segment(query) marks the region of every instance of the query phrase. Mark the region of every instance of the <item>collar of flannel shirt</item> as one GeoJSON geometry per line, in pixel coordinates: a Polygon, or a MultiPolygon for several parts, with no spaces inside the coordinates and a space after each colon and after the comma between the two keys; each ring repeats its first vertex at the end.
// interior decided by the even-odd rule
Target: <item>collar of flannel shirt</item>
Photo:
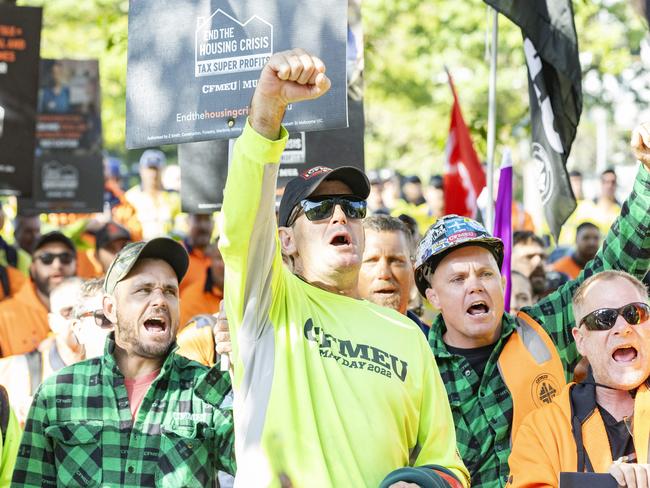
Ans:
{"type": "MultiPolygon", "coordinates": [[[[113,354],[116,346],[115,339],[115,333],[113,330],[106,338],[103,360],[105,367],[109,368],[115,374],[123,376],[118,367],[113,354]]],[[[174,341],[171,345],[161,368],[161,373],[165,373],[169,368],[174,359],[175,353],[178,348],[178,344],[174,341]]]]}
{"type": "MultiPolygon", "coordinates": [[[[443,336],[447,329],[442,314],[438,314],[432,324],[428,337],[430,346],[436,358],[451,358],[453,356],[448,350],[446,345],[443,340],[443,336]]],[[[507,337],[515,331],[516,318],[507,312],[504,312],[501,322],[501,330],[500,339],[507,337]]]]}

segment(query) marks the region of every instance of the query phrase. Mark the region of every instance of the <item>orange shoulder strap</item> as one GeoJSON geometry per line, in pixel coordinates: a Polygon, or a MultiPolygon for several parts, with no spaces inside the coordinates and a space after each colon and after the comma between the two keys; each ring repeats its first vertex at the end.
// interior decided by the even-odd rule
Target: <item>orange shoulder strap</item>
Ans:
{"type": "Polygon", "coordinates": [[[650,431],[650,390],[645,382],[638,390],[635,398],[633,424],[634,441],[637,458],[637,463],[641,463],[645,464],[650,463],[649,453],[650,431]]]}
{"type": "Polygon", "coordinates": [[[519,426],[527,414],[533,410],[550,402],[562,389],[566,384],[562,363],[554,344],[544,329],[530,317],[522,312],[518,312],[517,317],[516,331],[511,335],[499,357],[498,364],[500,373],[512,397],[514,410],[511,438],[513,442],[519,426]]]}

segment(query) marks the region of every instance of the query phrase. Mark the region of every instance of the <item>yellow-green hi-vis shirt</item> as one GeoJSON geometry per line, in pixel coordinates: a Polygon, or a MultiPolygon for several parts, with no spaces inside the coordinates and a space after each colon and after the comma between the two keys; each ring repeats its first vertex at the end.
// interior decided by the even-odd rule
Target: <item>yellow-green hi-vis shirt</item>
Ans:
{"type": "Polygon", "coordinates": [[[236,143],[225,189],[219,245],[226,265],[224,294],[234,353],[234,391],[235,439],[238,470],[235,487],[280,486],[280,476],[287,476],[294,488],[377,487],[386,475],[399,467],[435,464],[449,468],[463,484],[469,487],[469,475],[457,453],[454,424],[443,383],[425,337],[415,324],[396,311],[325,291],[302,281],[283,266],[274,210],[278,162],[288,137],[285,129],[279,141],[268,141],[248,125],[236,143]]]}

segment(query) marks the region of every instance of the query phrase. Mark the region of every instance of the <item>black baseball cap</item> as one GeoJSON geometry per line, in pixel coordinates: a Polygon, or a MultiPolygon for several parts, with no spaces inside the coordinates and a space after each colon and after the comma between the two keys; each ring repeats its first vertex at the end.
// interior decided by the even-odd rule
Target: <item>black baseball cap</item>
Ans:
{"type": "Polygon", "coordinates": [[[165,237],[159,237],[146,242],[142,241],[127,244],[118,254],[111,264],[106,274],[104,282],[104,289],[106,293],[113,293],[116,286],[120,281],[126,278],[129,273],[140,259],[150,258],[164,260],[172,267],[180,283],[187,271],[189,264],[189,257],[187,252],[183,246],[175,240],[165,237]]]}
{"type": "Polygon", "coordinates": [[[349,166],[345,166],[334,169],[323,166],[316,166],[302,173],[288,182],[280,203],[279,214],[279,225],[283,227],[287,226],[294,208],[304,199],[309,197],[324,180],[337,180],[342,182],[349,186],[353,195],[365,200],[368,196],[370,192],[370,184],[365,174],[357,168],[349,166]]]}
{"type": "Polygon", "coordinates": [[[95,235],[96,249],[100,249],[107,246],[112,242],[120,239],[124,239],[128,241],[133,241],[130,232],[122,226],[114,222],[110,221],[100,228],[95,235]]]}
{"type": "Polygon", "coordinates": [[[63,244],[67,247],[74,253],[76,253],[76,249],[73,241],[62,233],[58,231],[53,231],[48,233],[44,234],[39,238],[34,247],[34,252],[49,243],[57,242],[63,244]]]}

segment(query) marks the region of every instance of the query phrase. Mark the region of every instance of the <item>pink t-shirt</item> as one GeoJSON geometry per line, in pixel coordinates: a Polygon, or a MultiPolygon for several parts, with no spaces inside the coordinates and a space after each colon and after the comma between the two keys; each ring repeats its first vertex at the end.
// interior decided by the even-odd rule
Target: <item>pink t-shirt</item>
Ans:
{"type": "Polygon", "coordinates": [[[160,371],[160,369],[147,374],[133,379],[124,378],[124,382],[127,392],[130,408],[132,415],[132,419],[134,419],[145,395],[150,385],[158,375],[160,371]]]}

